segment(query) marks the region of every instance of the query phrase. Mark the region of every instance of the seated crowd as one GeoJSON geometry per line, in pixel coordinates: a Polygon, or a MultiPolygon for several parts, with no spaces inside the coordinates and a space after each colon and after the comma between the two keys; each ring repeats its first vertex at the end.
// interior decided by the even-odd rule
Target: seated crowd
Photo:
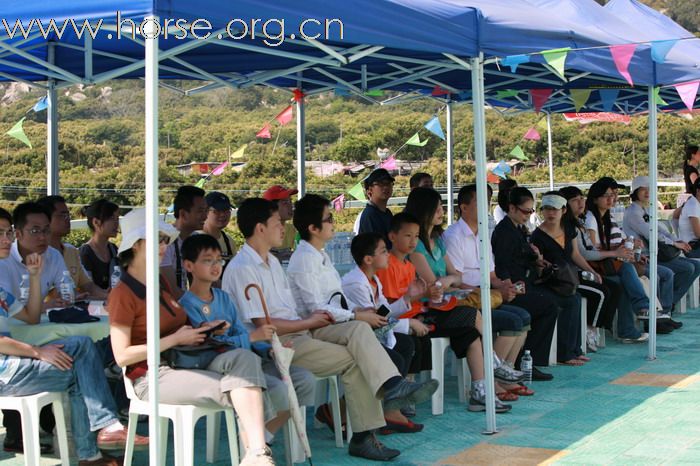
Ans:
{"type": "MultiPolygon", "coordinates": [[[[470,372],[467,410],[486,410],[479,235],[488,235],[492,249],[486,272],[490,285],[496,412],[506,413],[520,397],[535,395],[527,377],[543,382],[554,377],[545,371],[556,331],[556,361],[576,367],[592,361],[583,351],[597,352],[599,329],[610,329],[624,343],[646,342],[650,312],[656,313],[658,333],[668,333],[683,326],[671,316],[700,273],[700,205],[700,178],[693,183],[693,195],[677,213],[679,234],[659,228],[658,297],[649,297],[648,222],[649,182],[647,177],[635,177],[630,188],[631,203],[620,220],[610,215],[622,186],[610,177],[593,183],[586,196],[574,186],[543,194],[537,210],[532,192],[508,179],[499,185],[498,203],[485,231],[479,231],[475,183],[459,189],[454,220],[444,231],[445,209],[428,173],[415,174],[404,210],[395,214],[388,208],[395,180],[385,169],[376,169],[363,181],[368,203],[358,216],[350,250],[355,267],[341,277],[325,248],[334,238],[334,218],[330,200],[311,193],[292,203],[296,190],[274,185],[259,198],[247,198],[238,207],[235,222],[245,241],[239,249],[226,231],[234,209],[227,195],[187,185],[179,188],[174,200],[174,225],[159,220],[160,292],[160,350],[164,352],[181,345],[216,344],[219,350],[201,369],[173,368],[164,357],[158,370],[159,398],[162,403],[228,407],[236,410],[246,451],[241,465],[274,465],[269,443],[290,417],[290,401],[270,344],[273,334],[294,350],[290,376],[300,406],[312,406],[317,378],[339,376],[344,388],[342,429],[353,429],[348,454],[372,460],[391,460],[401,452],[382,443],[376,435],[420,432],[424,425],[416,421],[416,405],[429,400],[440,382],[418,375],[432,369],[431,338],[447,338],[457,359],[465,358],[470,372]],[[533,371],[521,372],[522,354],[532,355],[533,371]],[[587,320],[586,339],[582,341],[581,311],[587,320]]],[[[146,318],[146,211],[135,208],[120,219],[120,207],[103,198],[83,208],[92,237],[78,249],[63,240],[70,232],[70,211],[62,196],[49,196],[17,205],[12,214],[0,208],[0,355],[0,396],[22,396],[44,391],[68,391],[73,435],[80,466],[122,464],[115,452],[123,450],[128,434],[119,416],[128,411],[121,369],[140,399],[148,399],[146,318]],[[11,338],[10,318],[36,325],[48,310],[74,305],[61,289],[69,279],[75,287],[75,299],[105,300],[110,326],[109,337],[95,342],[84,336],[71,336],[36,346],[11,338]],[[119,245],[111,242],[122,231],[119,245]]],[[[4,410],[5,451],[23,451],[19,413],[4,410]]],[[[50,407],[41,412],[40,429],[50,437],[55,425],[50,407]]],[[[316,419],[334,429],[332,409],[325,404],[316,408],[316,419]]],[[[136,435],[135,447],[147,448],[149,438],[136,435]]],[[[45,443],[41,452],[51,452],[52,444],[45,443]]]]}

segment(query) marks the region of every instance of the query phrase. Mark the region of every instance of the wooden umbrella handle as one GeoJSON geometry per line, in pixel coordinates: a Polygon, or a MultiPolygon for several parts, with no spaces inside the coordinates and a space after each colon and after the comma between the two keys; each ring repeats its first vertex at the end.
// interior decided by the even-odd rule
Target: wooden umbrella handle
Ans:
{"type": "Polygon", "coordinates": [[[244,293],[247,300],[250,301],[251,299],[249,295],[249,289],[253,288],[257,290],[261,301],[267,324],[271,324],[271,320],[266,303],[263,293],[259,285],[253,283],[246,286],[244,293]]]}

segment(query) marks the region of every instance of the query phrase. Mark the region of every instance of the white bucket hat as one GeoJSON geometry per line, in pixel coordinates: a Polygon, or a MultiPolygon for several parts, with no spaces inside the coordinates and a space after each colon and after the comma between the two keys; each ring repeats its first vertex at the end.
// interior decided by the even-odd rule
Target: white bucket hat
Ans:
{"type": "Polygon", "coordinates": [[[637,176],[632,180],[630,192],[633,193],[638,189],[643,187],[648,189],[650,184],[648,176],[637,176]]]}
{"type": "Polygon", "coordinates": [[[559,195],[551,194],[543,195],[541,203],[541,208],[550,207],[556,209],[561,209],[567,206],[567,202],[565,198],[559,195]]]}
{"type": "MultiPolygon", "coordinates": [[[[130,211],[120,221],[120,226],[122,233],[122,240],[119,246],[118,254],[132,248],[137,241],[146,238],[146,220],[145,209],[141,208],[130,211]]],[[[173,226],[159,219],[158,224],[159,232],[170,237],[171,242],[178,238],[179,232],[173,226]]]]}

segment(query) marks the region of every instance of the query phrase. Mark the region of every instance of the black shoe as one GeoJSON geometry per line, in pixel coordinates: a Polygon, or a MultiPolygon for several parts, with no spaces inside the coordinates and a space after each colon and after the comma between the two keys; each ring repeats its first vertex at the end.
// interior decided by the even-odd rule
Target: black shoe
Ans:
{"type": "Polygon", "coordinates": [[[682,326],[683,328],[683,323],[679,321],[676,321],[672,319],[669,319],[669,323],[675,328],[673,329],[680,329],[682,326]]]}
{"type": "Polygon", "coordinates": [[[411,382],[405,379],[401,379],[395,386],[390,389],[385,391],[384,398],[384,406],[385,410],[399,409],[408,404],[418,404],[430,398],[437,389],[439,385],[438,381],[433,379],[421,383],[415,382],[411,382]]]}
{"type": "Polygon", "coordinates": [[[400,451],[395,449],[388,448],[378,440],[374,432],[372,432],[359,441],[354,438],[350,441],[348,451],[351,456],[359,457],[371,460],[380,461],[389,461],[400,455],[400,451]]]}
{"type": "Polygon", "coordinates": [[[548,373],[545,373],[540,370],[536,367],[533,366],[532,371],[532,380],[535,381],[549,381],[553,379],[553,375],[548,373]]]}
{"type": "MultiPolygon", "coordinates": [[[[3,445],[3,449],[7,452],[18,453],[23,454],[23,446],[22,439],[11,439],[5,438],[3,445]]],[[[49,455],[54,453],[53,445],[44,443],[40,443],[41,455],[49,455]]]]}
{"type": "MultiPolygon", "coordinates": [[[[656,327],[656,334],[670,334],[675,328],[670,321],[672,319],[665,319],[663,320],[657,320],[656,327]]],[[[649,326],[647,321],[644,326],[645,332],[649,333],[649,326]]]]}

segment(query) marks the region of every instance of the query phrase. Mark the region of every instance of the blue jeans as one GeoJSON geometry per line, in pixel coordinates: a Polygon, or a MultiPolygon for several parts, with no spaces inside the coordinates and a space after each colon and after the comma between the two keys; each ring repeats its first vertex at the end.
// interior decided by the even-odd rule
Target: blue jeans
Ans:
{"type": "Polygon", "coordinates": [[[504,336],[512,336],[519,335],[530,328],[531,318],[529,313],[524,309],[517,306],[507,304],[503,304],[496,309],[492,309],[493,330],[504,336]]]}
{"type": "Polygon", "coordinates": [[[63,345],[62,350],[73,359],[72,370],[63,371],[46,362],[30,358],[20,358],[19,368],[7,384],[0,384],[0,396],[25,396],[47,391],[63,392],[67,390],[70,398],[72,432],[79,458],[86,459],[97,455],[96,432],[117,421],[116,410],[104,373],[99,354],[90,338],[81,336],[74,336],[54,341],[49,344],[63,345]]]}
{"type": "MultiPolygon", "coordinates": [[[[630,338],[635,339],[641,337],[641,332],[636,328],[635,321],[635,311],[629,295],[620,276],[605,276],[606,279],[619,284],[623,290],[618,303],[617,318],[618,336],[621,338],[630,338]]],[[[636,272],[631,264],[624,264],[631,266],[636,277],[636,272]]],[[[639,282],[638,277],[635,281],[639,282]]],[[[641,282],[638,286],[642,287],[641,282]]],[[[642,306],[639,310],[646,306],[642,306]]],[[[644,292],[643,287],[641,292],[644,292]]],[[[648,298],[647,300],[647,307],[648,305],[648,298]]]]}
{"type": "Polygon", "coordinates": [[[662,264],[662,265],[673,271],[674,275],[673,300],[674,304],[678,303],[689,290],[696,278],[700,277],[700,261],[695,260],[680,256],[662,264]]]}
{"type": "Polygon", "coordinates": [[[618,273],[625,295],[627,295],[634,311],[637,313],[641,310],[650,308],[649,300],[648,298],[635,268],[631,263],[624,262],[618,273]]]}
{"type": "MultiPolygon", "coordinates": [[[[670,312],[675,301],[674,298],[674,272],[667,266],[668,262],[663,265],[658,263],[657,270],[658,283],[657,296],[665,313],[670,312]]],[[[650,277],[650,270],[648,264],[645,270],[645,276],[650,277]]]]}

